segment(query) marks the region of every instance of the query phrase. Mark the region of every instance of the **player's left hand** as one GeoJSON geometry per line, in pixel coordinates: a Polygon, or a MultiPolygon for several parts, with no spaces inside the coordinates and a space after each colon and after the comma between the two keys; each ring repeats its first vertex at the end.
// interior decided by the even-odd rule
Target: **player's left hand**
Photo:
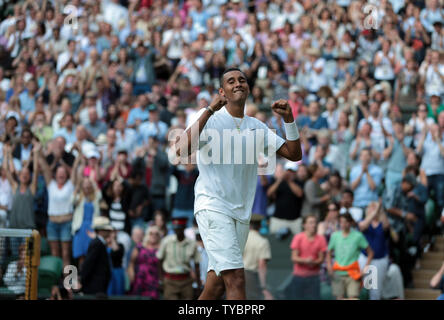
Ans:
{"type": "Polygon", "coordinates": [[[289,123],[294,121],[293,115],[289,104],[287,100],[281,99],[279,100],[274,102],[271,107],[272,110],[283,117],[285,122],[289,123]]]}

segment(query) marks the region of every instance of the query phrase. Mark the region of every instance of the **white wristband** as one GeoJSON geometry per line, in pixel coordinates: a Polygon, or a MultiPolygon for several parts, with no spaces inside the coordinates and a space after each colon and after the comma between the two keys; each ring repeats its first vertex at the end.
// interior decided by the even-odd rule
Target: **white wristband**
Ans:
{"type": "Polygon", "coordinates": [[[286,133],[286,139],[290,141],[298,140],[300,136],[299,133],[298,128],[295,122],[288,123],[284,122],[284,125],[286,133]]]}

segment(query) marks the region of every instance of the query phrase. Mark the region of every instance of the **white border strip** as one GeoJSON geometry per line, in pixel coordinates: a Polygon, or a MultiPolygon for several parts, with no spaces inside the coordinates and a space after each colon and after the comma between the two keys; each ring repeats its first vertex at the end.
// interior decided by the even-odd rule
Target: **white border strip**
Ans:
{"type": "Polygon", "coordinates": [[[0,228],[0,237],[30,237],[32,234],[33,229],[14,229],[0,228]]]}

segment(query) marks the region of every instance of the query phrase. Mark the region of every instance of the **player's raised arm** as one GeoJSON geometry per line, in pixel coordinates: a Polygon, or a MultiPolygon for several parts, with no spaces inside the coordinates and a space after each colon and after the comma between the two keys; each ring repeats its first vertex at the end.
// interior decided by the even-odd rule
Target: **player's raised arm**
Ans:
{"type": "Polygon", "coordinates": [[[223,106],[227,104],[227,100],[223,95],[217,94],[213,99],[210,106],[206,107],[205,109],[196,120],[196,121],[189,126],[180,136],[176,138],[175,146],[176,150],[176,155],[180,157],[186,157],[190,156],[193,152],[197,150],[197,146],[199,145],[199,139],[200,135],[208,120],[216,111],[220,110],[223,106]]]}
{"type": "Polygon", "coordinates": [[[302,152],[300,142],[300,137],[298,129],[296,124],[289,104],[287,100],[280,99],[272,104],[272,110],[282,116],[284,120],[284,124],[286,133],[286,140],[284,144],[278,149],[277,153],[282,156],[289,160],[294,161],[298,161],[302,159],[302,152]]]}

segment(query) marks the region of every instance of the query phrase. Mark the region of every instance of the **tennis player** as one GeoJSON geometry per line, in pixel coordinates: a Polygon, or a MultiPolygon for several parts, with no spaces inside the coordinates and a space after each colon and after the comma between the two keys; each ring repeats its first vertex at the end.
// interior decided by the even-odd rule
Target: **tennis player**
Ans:
{"type": "Polygon", "coordinates": [[[208,257],[208,270],[206,283],[199,299],[206,300],[221,299],[225,291],[227,300],[239,300],[246,299],[244,270],[242,257],[248,234],[250,217],[255,194],[258,170],[258,161],[237,163],[203,161],[201,155],[203,154],[204,142],[213,141],[213,153],[217,153],[218,147],[214,148],[214,142],[220,142],[221,158],[229,151],[231,155],[241,151],[244,156],[253,154],[258,146],[263,145],[267,156],[278,154],[292,161],[299,161],[302,156],[298,130],[287,100],[280,100],[273,103],[271,108],[283,117],[285,124],[286,140],[279,137],[263,123],[257,119],[244,115],[245,104],[250,91],[246,76],[239,68],[226,69],[221,78],[221,87],[209,106],[200,110],[195,117],[195,119],[176,141],[175,146],[177,155],[181,157],[189,156],[196,150],[199,175],[195,187],[195,199],[194,212],[199,229],[208,257]],[[224,140],[224,133],[228,130],[236,135],[252,134],[263,130],[265,135],[258,134],[253,145],[244,143],[237,147],[231,143],[232,137],[224,140]]]}

